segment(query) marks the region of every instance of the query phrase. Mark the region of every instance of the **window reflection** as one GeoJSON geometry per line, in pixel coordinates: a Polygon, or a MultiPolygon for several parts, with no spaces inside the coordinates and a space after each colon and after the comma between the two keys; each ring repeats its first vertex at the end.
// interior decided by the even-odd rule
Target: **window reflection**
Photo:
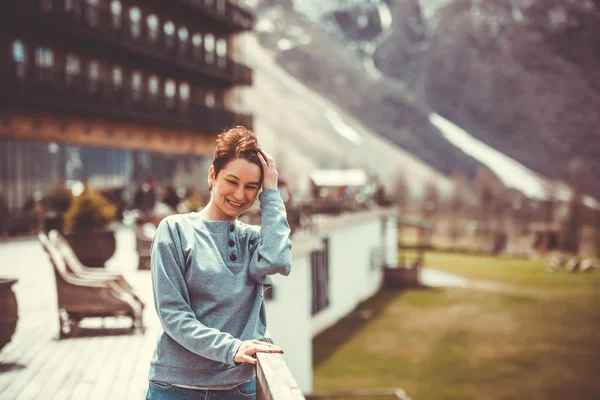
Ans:
{"type": "Polygon", "coordinates": [[[129,12],[130,24],[131,31],[130,32],[132,37],[135,39],[139,38],[141,34],[141,28],[140,24],[141,18],[141,13],[139,8],[137,7],[132,7],[129,12]]]}
{"type": "Polygon", "coordinates": [[[159,20],[157,16],[153,14],[149,16],[148,16],[147,20],[148,32],[148,36],[150,40],[154,42],[158,38],[159,32],[159,20]]]}
{"type": "Polygon", "coordinates": [[[211,64],[214,62],[214,58],[215,42],[214,36],[211,34],[206,34],[205,36],[204,43],[204,47],[206,52],[205,57],[205,61],[207,64],[211,64]]]}
{"type": "Polygon", "coordinates": [[[193,57],[196,59],[201,59],[203,54],[202,47],[202,37],[200,33],[195,33],[192,38],[193,52],[193,57]]]}
{"type": "Polygon", "coordinates": [[[113,0],[110,4],[110,9],[111,11],[113,28],[117,30],[121,28],[122,14],[122,6],[120,1],[118,0],[113,0]]]}
{"type": "Polygon", "coordinates": [[[12,51],[13,59],[15,62],[15,71],[17,78],[21,79],[25,77],[26,73],[26,64],[27,60],[26,55],[26,50],[24,44],[19,40],[14,40],[12,47],[12,51]]]}
{"type": "Polygon", "coordinates": [[[171,108],[175,105],[175,101],[176,87],[175,81],[172,79],[168,79],[165,84],[165,93],[167,106],[171,108]]]}
{"type": "Polygon", "coordinates": [[[164,31],[165,43],[168,48],[172,48],[174,45],[174,40],[175,26],[172,21],[167,21],[164,26],[164,31]]]}

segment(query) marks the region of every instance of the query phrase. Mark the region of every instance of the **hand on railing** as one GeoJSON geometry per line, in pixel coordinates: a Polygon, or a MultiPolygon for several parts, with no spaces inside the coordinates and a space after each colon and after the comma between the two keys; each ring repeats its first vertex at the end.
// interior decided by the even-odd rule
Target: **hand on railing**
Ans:
{"type": "Polygon", "coordinates": [[[243,342],[239,348],[234,358],[235,363],[245,363],[256,364],[257,362],[256,358],[252,357],[255,353],[274,353],[283,354],[283,350],[279,347],[273,344],[256,340],[249,340],[243,342]]]}

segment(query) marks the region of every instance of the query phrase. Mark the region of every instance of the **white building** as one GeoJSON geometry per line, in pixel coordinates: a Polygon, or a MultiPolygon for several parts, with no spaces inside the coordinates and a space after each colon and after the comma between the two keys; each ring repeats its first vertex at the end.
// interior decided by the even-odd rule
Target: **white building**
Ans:
{"type": "Polygon", "coordinates": [[[379,210],[344,215],[317,222],[317,233],[303,236],[297,235],[293,238],[293,253],[292,272],[288,277],[274,276],[274,286],[271,298],[267,302],[268,329],[276,344],[284,349],[283,358],[304,394],[313,392],[312,349],[312,338],[334,324],[350,312],[361,302],[374,295],[383,283],[383,264],[395,264],[397,241],[396,218],[390,210],[379,210]]]}

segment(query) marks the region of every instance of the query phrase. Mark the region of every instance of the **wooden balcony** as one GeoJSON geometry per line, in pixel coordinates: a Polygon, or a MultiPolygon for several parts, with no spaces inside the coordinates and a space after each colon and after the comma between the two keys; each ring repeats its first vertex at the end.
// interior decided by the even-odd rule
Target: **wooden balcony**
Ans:
{"type": "MultiPolygon", "coordinates": [[[[27,26],[23,21],[33,22],[42,27],[51,29],[68,41],[83,41],[106,47],[107,51],[119,50],[129,58],[133,55],[148,60],[157,61],[189,74],[202,75],[209,79],[227,85],[252,85],[252,70],[247,66],[236,62],[226,55],[219,56],[215,51],[209,52],[205,49],[204,40],[195,44],[191,31],[185,41],[179,40],[177,30],[170,35],[165,35],[162,25],[158,27],[155,34],[150,33],[145,21],[140,21],[135,27],[133,22],[122,13],[118,16],[105,9],[84,3],[79,4],[77,10],[67,11],[57,7],[47,10],[40,9],[40,1],[28,0],[20,0],[20,2],[4,10],[5,6],[0,6],[0,20],[3,13],[6,20],[5,28],[12,24],[18,30],[20,26],[27,26]]],[[[197,2],[189,0],[190,4],[197,2]]]]}
{"type": "Polygon", "coordinates": [[[242,31],[252,29],[255,23],[256,18],[252,11],[229,0],[176,0],[174,1],[186,6],[193,10],[196,10],[226,26],[232,32],[242,31]]]}
{"type": "Polygon", "coordinates": [[[175,96],[165,96],[164,92],[152,93],[142,90],[134,90],[124,82],[122,85],[117,86],[110,82],[86,79],[80,76],[69,76],[62,71],[35,67],[29,69],[26,77],[18,77],[7,75],[0,77],[0,107],[19,108],[31,108],[54,112],[90,116],[106,119],[134,122],[142,124],[177,129],[183,129],[207,133],[218,133],[228,126],[242,125],[252,129],[252,117],[217,107],[211,107],[175,96]]]}

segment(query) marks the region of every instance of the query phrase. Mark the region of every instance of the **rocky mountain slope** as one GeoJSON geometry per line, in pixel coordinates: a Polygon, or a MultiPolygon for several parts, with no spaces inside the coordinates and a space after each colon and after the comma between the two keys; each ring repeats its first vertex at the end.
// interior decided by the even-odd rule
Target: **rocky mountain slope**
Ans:
{"type": "Polygon", "coordinates": [[[600,182],[591,171],[600,170],[600,135],[594,130],[600,119],[600,2],[584,0],[338,0],[246,0],[259,16],[257,29],[261,44],[275,53],[278,61],[285,69],[359,119],[367,126],[445,174],[461,170],[472,176],[479,163],[449,142],[431,122],[428,117],[432,111],[439,113],[481,140],[539,173],[551,178],[580,183],[585,191],[600,195],[600,182]]]}
{"type": "Polygon", "coordinates": [[[254,115],[254,127],[264,148],[276,158],[280,175],[288,181],[294,192],[295,200],[310,200],[309,174],[315,169],[349,167],[362,168],[391,190],[396,183],[398,174],[402,171],[412,196],[420,196],[425,183],[435,181],[443,195],[451,192],[452,184],[448,178],[418,158],[377,134],[329,100],[304,85],[277,64],[273,55],[258,44],[254,38],[250,37],[245,40],[247,61],[254,70],[255,85],[244,95],[247,110],[254,115]]]}

